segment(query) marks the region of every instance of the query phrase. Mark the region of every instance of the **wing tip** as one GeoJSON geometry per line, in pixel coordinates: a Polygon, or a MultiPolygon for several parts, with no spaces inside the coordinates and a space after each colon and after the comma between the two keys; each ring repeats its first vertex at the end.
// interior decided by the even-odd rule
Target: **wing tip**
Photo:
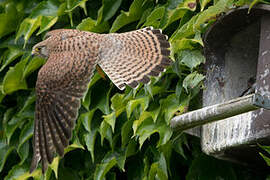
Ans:
{"type": "Polygon", "coordinates": [[[150,78],[148,76],[144,75],[143,78],[142,78],[139,80],[138,81],[144,84],[146,84],[150,82],[150,78]]]}
{"type": "Polygon", "coordinates": [[[29,171],[31,173],[37,168],[38,164],[38,162],[39,162],[41,158],[40,159],[40,155],[36,155],[35,152],[32,158],[32,160],[29,171]]]}
{"type": "Polygon", "coordinates": [[[133,81],[127,85],[134,89],[137,89],[139,87],[139,83],[136,81],[133,81]]]}
{"type": "Polygon", "coordinates": [[[125,90],[126,86],[124,83],[123,84],[117,85],[115,85],[119,88],[118,89],[122,91],[125,90]]]}

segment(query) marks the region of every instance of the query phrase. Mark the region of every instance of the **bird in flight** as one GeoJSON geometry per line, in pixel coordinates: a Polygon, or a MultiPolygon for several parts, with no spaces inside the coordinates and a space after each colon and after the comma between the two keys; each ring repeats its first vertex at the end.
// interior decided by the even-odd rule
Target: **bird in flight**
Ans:
{"type": "Polygon", "coordinates": [[[39,70],[36,86],[36,95],[35,116],[33,146],[33,155],[30,172],[33,172],[37,167],[39,161],[41,161],[43,174],[47,170],[48,164],[52,163],[55,153],[64,156],[64,148],[68,146],[80,106],[80,100],[86,91],[96,65],[99,65],[115,85],[121,90],[125,89],[126,85],[135,88],[141,83],[145,84],[150,82],[149,76],[158,76],[165,68],[171,64],[169,57],[170,53],[169,49],[170,45],[165,35],[159,30],[149,27],[139,30],[123,33],[99,34],[83,31],[71,29],[59,29],[48,32],[45,36],[45,40],[35,45],[32,50],[32,54],[47,59],[46,64],[39,70]]]}

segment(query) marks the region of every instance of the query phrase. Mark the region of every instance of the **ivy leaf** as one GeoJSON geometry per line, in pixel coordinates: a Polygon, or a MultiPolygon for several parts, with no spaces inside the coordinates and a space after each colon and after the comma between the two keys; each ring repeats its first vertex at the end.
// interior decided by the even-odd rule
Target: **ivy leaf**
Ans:
{"type": "Polygon", "coordinates": [[[27,78],[29,75],[42,66],[45,62],[46,61],[42,58],[36,57],[32,59],[31,59],[25,68],[23,74],[23,78],[27,78]]]}
{"type": "Polygon", "coordinates": [[[106,21],[102,21],[104,22],[98,23],[98,22],[94,20],[89,17],[87,18],[82,20],[82,21],[77,27],[77,29],[85,31],[87,31],[99,33],[107,32],[110,28],[109,23],[106,21]]]}
{"type": "Polygon", "coordinates": [[[6,135],[8,144],[10,143],[10,140],[15,130],[24,123],[23,120],[27,117],[23,117],[17,116],[15,115],[8,123],[5,128],[7,130],[5,131],[6,135]]]}
{"type": "Polygon", "coordinates": [[[28,140],[32,137],[33,133],[34,125],[33,121],[29,121],[29,123],[26,123],[28,124],[24,126],[20,134],[19,141],[19,145],[17,149],[19,155],[21,159],[20,165],[21,163],[22,165],[28,156],[29,152],[29,144],[28,140]]]}
{"type": "Polygon", "coordinates": [[[46,169],[46,171],[44,175],[44,178],[42,179],[49,180],[50,179],[53,172],[52,168],[51,168],[49,164],[47,171],[46,169]]]}
{"type": "Polygon", "coordinates": [[[29,121],[23,128],[20,134],[19,141],[20,142],[18,148],[18,149],[31,138],[33,134],[34,125],[34,121],[29,121]]]}
{"type": "Polygon", "coordinates": [[[212,1],[210,0],[200,0],[201,11],[203,11],[208,3],[212,1]]]}
{"type": "Polygon", "coordinates": [[[230,6],[232,6],[233,2],[233,0],[219,0],[215,5],[210,7],[206,10],[199,14],[198,18],[197,18],[195,23],[194,24],[194,28],[195,30],[199,30],[202,24],[209,20],[210,19],[217,16],[222,13],[228,11],[230,6]]]}
{"type": "Polygon", "coordinates": [[[20,27],[16,35],[15,41],[16,39],[16,41],[20,38],[18,37],[24,36],[24,41],[25,39],[24,46],[25,47],[27,42],[35,30],[40,26],[41,22],[42,16],[40,16],[36,18],[31,19],[33,18],[25,18],[21,24],[20,23],[20,27]]]}
{"type": "Polygon", "coordinates": [[[266,151],[266,152],[270,154],[270,146],[263,146],[259,144],[259,147],[266,151]]]}
{"type": "Polygon", "coordinates": [[[66,148],[65,147],[64,154],[65,154],[71,151],[78,149],[83,149],[84,151],[84,147],[80,144],[73,142],[75,143],[71,144],[66,148]]]}
{"type": "Polygon", "coordinates": [[[54,0],[50,0],[46,1],[43,1],[38,4],[32,11],[30,17],[31,18],[36,18],[40,16],[57,16],[58,14],[58,6],[60,5],[58,1],[54,0]]]}
{"type": "Polygon", "coordinates": [[[81,122],[82,122],[85,129],[89,132],[91,132],[91,125],[94,113],[95,113],[96,109],[94,109],[85,113],[81,114],[79,118],[81,122]]]}
{"type": "Polygon", "coordinates": [[[137,149],[137,142],[133,139],[131,139],[128,144],[127,148],[126,149],[126,158],[134,155],[138,152],[137,149]]]}
{"type": "Polygon", "coordinates": [[[62,3],[65,5],[65,12],[67,12],[69,16],[70,20],[70,21],[71,26],[75,25],[73,24],[72,11],[78,7],[80,7],[84,10],[84,14],[87,15],[86,2],[89,0],[66,0],[66,3],[62,3]]]}
{"type": "Polygon", "coordinates": [[[249,9],[248,8],[248,13],[250,13],[251,9],[257,4],[259,3],[270,4],[270,2],[263,0],[253,0],[251,3],[249,1],[248,4],[250,3],[249,9]]]}
{"type": "Polygon", "coordinates": [[[17,26],[19,23],[21,16],[21,14],[19,14],[14,3],[9,3],[5,5],[5,13],[1,13],[0,16],[0,38],[1,38],[11,33],[16,30],[17,26]]]}
{"type": "Polygon", "coordinates": [[[16,59],[24,54],[24,51],[21,50],[16,48],[9,48],[9,49],[5,51],[5,52],[2,56],[3,60],[1,61],[3,62],[1,67],[0,70],[1,71],[3,71],[5,68],[6,67],[16,59]]]}
{"type": "Polygon", "coordinates": [[[168,0],[167,4],[166,4],[168,9],[175,9],[181,7],[181,3],[185,2],[183,1],[185,0],[168,0]]]}
{"type": "Polygon", "coordinates": [[[103,112],[105,114],[109,114],[110,112],[109,99],[110,101],[110,94],[112,87],[112,85],[110,88],[109,84],[104,81],[98,81],[100,82],[96,83],[94,87],[92,88],[91,93],[94,95],[91,98],[92,103],[91,105],[91,109],[95,109],[96,108],[103,112]]]}
{"type": "Polygon", "coordinates": [[[183,50],[179,55],[180,62],[181,62],[187,66],[191,69],[193,69],[197,67],[202,63],[205,63],[205,58],[199,50],[183,50]]]}
{"type": "Polygon", "coordinates": [[[170,139],[173,133],[170,127],[165,124],[159,124],[157,128],[160,138],[158,143],[157,146],[159,147],[167,143],[170,139]]]}
{"type": "Polygon", "coordinates": [[[149,84],[151,85],[144,85],[144,88],[147,93],[149,93],[149,95],[150,95],[153,100],[154,98],[154,96],[158,94],[160,94],[166,90],[164,87],[165,86],[153,85],[149,84]]]}
{"type": "Polygon", "coordinates": [[[19,164],[20,164],[20,165],[24,163],[24,162],[27,158],[29,154],[29,142],[26,142],[20,146],[17,150],[18,154],[19,155],[21,160],[19,164]]]}
{"type": "Polygon", "coordinates": [[[132,134],[132,128],[133,120],[130,120],[126,121],[123,125],[121,129],[121,138],[122,148],[126,146],[129,142],[131,138],[132,134]]]}
{"type": "Polygon", "coordinates": [[[14,149],[15,151],[15,147],[13,146],[9,146],[1,140],[0,143],[0,157],[1,155],[0,162],[0,172],[1,172],[9,155],[14,149]]]}
{"type": "Polygon", "coordinates": [[[55,24],[57,20],[58,9],[59,3],[56,3],[58,2],[53,0],[49,0],[47,1],[43,1],[38,4],[33,10],[30,16],[29,17],[24,19],[22,23],[21,23],[15,39],[16,41],[20,38],[18,37],[24,36],[24,47],[25,47],[27,42],[31,36],[34,32],[36,30],[40,27],[40,29],[38,33],[39,34],[47,30],[55,24]]]}
{"type": "Polygon", "coordinates": [[[196,33],[193,39],[191,40],[193,41],[200,44],[202,46],[204,46],[203,41],[201,35],[201,33],[196,33]]]}
{"type": "Polygon", "coordinates": [[[160,27],[163,29],[164,29],[174,22],[180,19],[181,18],[183,18],[187,11],[187,9],[183,7],[179,7],[181,8],[173,9],[166,9],[162,20],[161,23],[160,27]]]}
{"type": "Polygon", "coordinates": [[[93,164],[95,160],[94,151],[94,147],[97,134],[98,130],[97,132],[97,129],[95,129],[90,132],[86,134],[85,133],[84,140],[85,140],[88,151],[90,151],[91,156],[92,160],[92,162],[93,164]]]}
{"type": "Polygon", "coordinates": [[[68,0],[66,1],[67,3],[67,8],[66,12],[72,12],[75,8],[79,7],[83,8],[85,15],[87,15],[86,4],[86,2],[89,0],[68,0]]]}
{"type": "Polygon", "coordinates": [[[100,126],[99,131],[99,132],[101,136],[101,144],[103,145],[104,138],[106,138],[109,142],[112,148],[112,140],[113,142],[112,137],[112,131],[109,124],[107,122],[103,121],[102,122],[100,126]]]}
{"type": "Polygon", "coordinates": [[[178,40],[175,40],[172,44],[173,49],[172,54],[181,54],[181,51],[184,50],[188,49],[192,50],[195,49],[195,44],[196,46],[197,42],[194,42],[193,39],[183,38],[182,38],[178,40]]]}
{"type": "Polygon", "coordinates": [[[160,180],[167,180],[168,178],[167,170],[167,166],[165,158],[162,152],[160,155],[159,161],[152,164],[149,172],[149,180],[153,180],[156,179],[156,175],[160,180]]]}
{"type": "Polygon", "coordinates": [[[196,72],[194,72],[190,74],[184,79],[183,84],[183,86],[188,93],[189,89],[192,89],[199,85],[204,79],[206,77],[204,76],[203,75],[196,72]]]}
{"type": "Polygon", "coordinates": [[[124,166],[125,166],[126,156],[126,151],[124,149],[120,149],[118,150],[114,152],[113,151],[113,156],[114,156],[117,162],[117,164],[122,171],[125,171],[124,166]]]}
{"type": "Polygon", "coordinates": [[[14,107],[10,108],[8,108],[5,112],[3,118],[3,123],[2,121],[4,129],[5,130],[7,124],[10,120],[11,118],[12,120],[13,115],[16,111],[16,108],[14,107]]]}
{"type": "Polygon", "coordinates": [[[102,160],[101,163],[97,165],[94,175],[94,180],[101,180],[105,179],[105,177],[109,170],[117,164],[117,161],[115,157],[112,152],[108,152],[102,160]]]}
{"type": "MultiPolygon", "coordinates": [[[[263,153],[259,152],[260,156],[264,159],[268,166],[270,166],[270,158],[264,155],[263,153]]],[[[259,147],[266,151],[269,155],[270,153],[270,146],[265,146],[259,145],[259,147]]]]}
{"type": "Polygon", "coordinates": [[[149,112],[152,118],[154,123],[156,123],[156,121],[158,117],[161,110],[161,106],[157,106],[157,107],[153,109],[150,111],[149,112]]]}
{"type": "Polygon", "coordinates": [[[122,11],[120,15],[116,18],[110,30],[110,33],[116,32],[118,30],[122,27],[132,22],[139,20],[142,15],[145,8],[143,5],[144,5],[144,0],[134,0],[130,7],[128,12],[126,12],[122,11]]]}
{"type": "Polygon", "coordinates": [[[114,131],[115,126],[116,118],[115,112],[113,112],[107,115],[105,115],[103,116],[104,120],[105,121],[111,126],[112,130],[113,133],[114,131]]]}
{"type": "Polygon", "coordinates": [[[144,121],[149,118],[152,117],[152,114],[146,111],[144,111],[140,117],[139,120],[135,120],[133,123],[132,127],[133,131],[134,136],[135,135],[137,130],[144,121]]]}
{"type": "Polygon", "coordinates": [[[160,22],[165,12],[165,8],[166,7],[162,6],[160,7],[159,7],[153,10],[150,15],[146,18],[146,21],[143,26],[152,26],[156,28],[159,28],[160,26],[160,22]]]}
{"type": "Polygon", "coordinates": [[[269,167],[270,165],[270,158],[264,155],[263,153],[259,152],[260,155],[264,160],[269,167]]]}
{"type": "Polygon", "coordinates": [[[102,7],[99,9],[98,14],[97,24],[99,24],[104,21],[107,21],[112,18],[120,6],[122,2],[122,0],[102,0],[102,7]]]}
{"type": "Polygon", "coordinates": [[[162,19],[160,27],[163,29],[164,29],[170,25],[172,23],[184,17],[185,14],[189,11],[195,11],[196,9],[196,1],[194,0],[169,0],[166,5],[165,8],[166,6],[165,12],[162,19]]]}
{"type": "Polygon", "coordinates": [[[34,107],[34,103],[36,99],[35,93],[33,90],[31,93],[27,98],[23,106],[18,113],[19,116],[23,116],[25,114],[23,113],[27,111],[31,112],[31,110],[32,110],[33,115],[34,113],[34,109],[35,108],[31,109],[32,108],[33,105],[34,107]]]}
{"type": "Polygon", "coordinates": [[[124,170],[124,166],[126,158],[126,154],[124,150],[120,150],[119,152],[109,152],[105,155],[100,164],[97,165],[94,175],[94,179],[97,180],[103,180],[110,169],[116,165],[117,165],[123,170],[124,170]]]}
{"type": "Polygon", "coordinates": [[[183,88],[183,84],[182,83],[184,82],[178,81],[177,85],[176,86],[175,93],[177,98],[180,99],[182,92],[183,88]]]}
{"type": "Polygon", "coordinates": [[[184,158],[187,159],[187,158],[184,152],[184,145],[187,146],[188,146],[188,144],[186,136],[182,135],[182,136],[177,138],[177,139],[173,141],[173,149],[184,158]]]}
{"type": "Polygon", "coordinates": [[[140,105],[141,109],[141,112],[145,111],[148,107],[149,103],[149,97],[145,96],[147,97],[138,98],[138,99],[131,100],[128,102],[126,107],[127,117],[130,118],[131,114],[136,107],[140,105]]]}
{"type": "Polygon", "coordinates": [[[122,94],[116,93],[111,99],[112,105],[111,103],[111,108],[115,111],[119,109],[122,109],[124,106],[125,108],[126,102],[124,98],[124,94],[122,94]]]}
{"type": "Polygon", "coordinates": [[[26,180],[30,178],[31,177],[33,177],[35,180],[38,176],[40,179],[41,175],[41,170],[36,170],[32,173],[30,175],[29,168],[26,164],[23,165],[17,165],[13,166],[13,168],[9,171],[8,175],[4,178],[4,180],[17,179],[22,180],[26,180]]]}
{"type": "Polygon", "coordinates": [[[158,123],[160,124],[153,123],[153,120],[148,118],[142,124],[137,130],[136,134],[139,138],[140,150],[142,146],[147,138],[149,138],[152,134],[157,133],[159,133],[160,139],[158,145],[159,146],[164,144],[169,140],[172,135],[172,131],[171,130],[167,125],[163,123],[158,123]]]}
{"type": "MultiPolygon", "coordinates": [[[[195,38],[184,38],[184,37],[180,39],[173,41],[172,46],[173,47],[172,50],[172,54],[176,54],[177,53],[181,54],[183,50],[190,50],[197,49],[196,45],[198,44],[202,46],[204,46],[201,36],[201,34],[200,33],[196,33],[194,37],[195,38]]],[[[199,51],[198,49],[197,51],[199,51]]]]}
{"type": "Polygon", "coordinates": [[[115,112],[115,116],[117,117],[123,112],[126,110],[126,105],[128,101],[130,98],[129,94],[126,98],[124,94],[120,94],[116,93],[111,99],[111,107],[115,112]]]}
{"type": "Polygon", "coordinates": [[[52,164],[49,165],[50,169],[52,169],[54,173],[56,178],[58,178],[58,170],[60,158],[58,156],[54,158],[52,164]]]}
{"type": "Polygon", "coordinates": [[[82,104],[88,111],[89,109],[89,108],[91,101],[91,88],[99,79],[100,81],[101,76],[97,73],[95,73],[91,79],[90,83],[88,85],[88,89],[86,93],[84,95],[82,99],[82,104]]]}
{"type": "MultiPolygon", "coordinates": [[[[15,113],[14,112],[13,109],[8,109],[10,110],[6,111],[4,118],[5,123],[4,130],[5,128],[5,133],[7,140],[8,144],[9,144],[11,137],[16,129],[26,122],[24,120],[28,118],[33,119],[34,115],[34,109],[30,109],[34,106],[28,106],[28,103],[31,102],[28,98],[26,101],[26,102],[23,107],[24,111],[17,113],[15,113]],[[9,117],[10,115],[10,113],[14,113],[13,115],[14,116],[9,117]],[[12,119],[9,119],[10,118],[12,119]]],[[[25,132],[27,134],[25,129],[25,131],[23,131],[23,133],[25,132]]],[[[23,137],[21,140],[25,140],[23,137]]]]}
{"type": "Polygon", "coordinates": [[[3,90],[3,86],[1,84],[0,87],[0,104],[4,98],[6,95],[5,93],[4,95],[2,88],[3,90]]]}
{"type": "Polygon", "coordinates": [[[39,32],[38,30],[37,35],[39,35],[45,31],[49,29],[57,22],[58,18],[56,15],[56,17],[54,16],[42,16],[40,26],[39,32]]]}
{"type": "Polygon", "coordinates": [[[150,7],[150,8],[145,9],[145,10],[141,16],[141,17],[136,27],[136,29],[139,29],[146,20],[147,18],[151,13],[153,9],[153,8],[150,7]]]}
{"type": "MultiPolygon", "coordinates": [[[[193,28],[194,25],[197,20],[197,19],[200,14],[199,12],[197,15],[193,16],[190,20],[175,31],[171,37],[170,40],[172,44],[176,42],[174,41],[181,40],[183,38],[187,38],[195,34],[195,32],[193,28]]],[[[174,45],[173,45],[174,47],[176,46],[174,45]]]]}
{"type": "MultiPolygon", "coordinates": [[[[49,164],[48,168],[45,174],[44,175],[43,179],[49,180],[51,177],[53,171],[57,180],[58,178],[58,171],[59,163],[60,159],[58,155],[57,157],[54,158],[51,164],[49,164]]],[[[32,174],[34,174],[36,171],[41,172],[41,168],[39,168],[35,170],[32,174]]],[[[40,179],[40,177],[37,178],[40,179]]]]}
{"type": "Polygon", "coordinates": [[[177,99],[177,97],[176,94],[171,94],[165,99],[161,100],[162,108],[164,114],[164,118],[166,123],[169,124],[169,123],[171,119],[175,114],[177,111],[178,113],[179,114],[183,114],[181,113],[185,112],[185,111],[189,104],[189,100],[190,100],[188,96],[183,99],[182,98],[180,102],[178,97],[177,99]]]}
{"type": "Polygon", "coordinates": [[[6,94],[10,94],[15,91],[22,89],[27,89],[27,87],[26,80],[22,78],[23,76],[24,69],[26,65],[27,61],[28,63],[28,58],[25,58],[15,65],[15,67],[10,67],[9,71],[6,74],[3,81],[3,93],[6,94]]]}
{"type": "Polygon", "coordinates": [[[101,79],[101,75],[100,74],[96,72],[97,73],[94,73],[93,77],[92,77],[90,82],[88,86],[88,88],[91,88],[95,83],[101,79]]]}

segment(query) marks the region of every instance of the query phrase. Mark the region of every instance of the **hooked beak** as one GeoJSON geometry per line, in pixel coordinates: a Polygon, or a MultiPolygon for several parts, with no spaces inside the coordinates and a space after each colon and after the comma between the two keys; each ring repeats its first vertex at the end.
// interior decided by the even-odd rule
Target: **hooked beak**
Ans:
{"type": "Polygon", "coordinates": [[[31,58],[33,58],[37,53],[36,49],[33,49],[31,53],[31,58]]]}

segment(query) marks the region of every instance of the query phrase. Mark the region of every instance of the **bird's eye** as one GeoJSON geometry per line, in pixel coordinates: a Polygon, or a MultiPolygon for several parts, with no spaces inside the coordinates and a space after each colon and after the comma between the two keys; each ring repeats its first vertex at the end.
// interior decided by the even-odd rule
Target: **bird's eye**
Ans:
{"type": "Polygon", "coordinates": [[[36,51],[40,51],[41,49],[41,47],[38,47],[34,50],[36,51]]]}

